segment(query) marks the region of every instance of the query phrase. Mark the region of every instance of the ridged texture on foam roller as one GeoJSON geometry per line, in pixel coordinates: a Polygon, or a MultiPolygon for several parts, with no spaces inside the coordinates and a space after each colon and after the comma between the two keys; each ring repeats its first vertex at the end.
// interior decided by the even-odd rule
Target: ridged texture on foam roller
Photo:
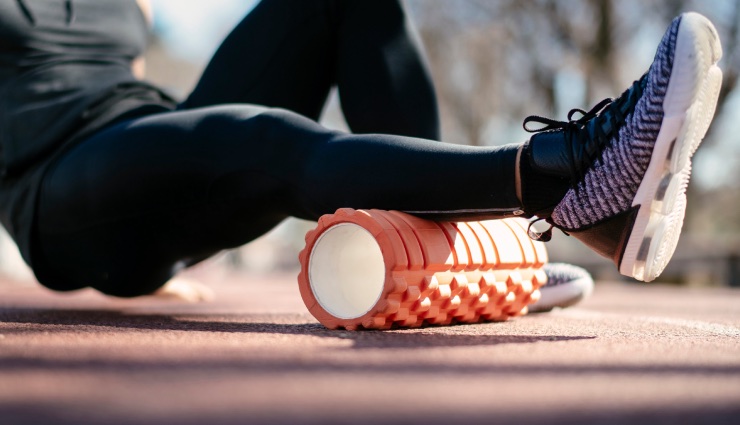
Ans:
{"type": "Polygon", "coordinates": [[[306,246],[300,254],[301,270],[298,278],[301,295],[308,309],[319,322],[331,329],[388,329],[392,327],[418,327],[424,325],[442,325],[488,321],[504,321],[510,317],[526,314],[528,305],[539,299],[539,289],[547,279],[542,267],[547,261],[547,254],[543,243],[533,241],[527,236],[525,220],[516,218],[475,222],[433,222],[395,211],[339,209],[335,214],[322,216],[317,227],[306,234],[306,246]],[[308,274],[309,257],[316,242],[323,232],[339,223],[353,223],[369,231],[378,242],[385,261],[385,279],[383,291],[377,303],[363,316],[352,319],[337,318],[323,309],[312,292],[308,274]]]}

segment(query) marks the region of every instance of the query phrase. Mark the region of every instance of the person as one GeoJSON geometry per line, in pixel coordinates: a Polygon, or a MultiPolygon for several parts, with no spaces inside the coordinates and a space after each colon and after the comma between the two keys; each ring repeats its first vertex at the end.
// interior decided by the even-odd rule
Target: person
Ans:
{"type": "MultiPolygon", "coordinates": [[[[691,13],[677,17],[665,33],[649,71],[616,99],[603,101],[576,119],[573,110],[565,123],[536,116],[525,119],[525,127],[534,133],[528,142],[494,147],[470,147],[439,142],[439,123],[433,85],[399,1],[263,0],[224,39],[192,92],[181,102],[138,78],[147,35],[146,17],[136,0],[0,0],[0,220],[12,236],[41,284],[62,292],[89,286],[109,295],[129,297],[153,293],[180,269],[258,237],[289,216],[314,220],[341,207],[394,209],[436,220],[468,220],[523,216],[546,220],[614,261],[622,274],[648,281],[659,275],[674,250],[684,216],[690,159],[706,131],[714,111],[721,74],[716,64],[722,52],[716,32],[707,18],[691,13]],[[350,133],[329,130],[316,123],[331,87],[337,85],[350,133]]],[[[551,230],[531,236],[546,240],[551,230]]]]}

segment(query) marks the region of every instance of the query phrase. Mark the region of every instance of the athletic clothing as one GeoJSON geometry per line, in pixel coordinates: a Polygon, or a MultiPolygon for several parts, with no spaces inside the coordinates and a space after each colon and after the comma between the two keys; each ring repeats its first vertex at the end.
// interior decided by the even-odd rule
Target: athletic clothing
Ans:
{"type": "Polygon", "coordinates": [[[69,146],[116,120],[129,115],[141,115],[157,111],[174,109],[175,102],[153,86],[136,80],[131,73],[131,61],[145,51],[147,35],[146,22],[135,0],[0,0],[0,220],[18,244],[25,260],[31,262],[30,243],[37,192],[44,171],[56,156],[69,146]]]}
{"type": "MultiPolygon", "coordinates": [[[[42,180],[37,209],[26,208],[36,216],[29,258],[39,281],[52,289],[71,290],[90,285],[105,293],[121,296],[142,295],[156,290],[181,267],[197,262],[223,249],[245,244],[289,216],[313,219],[342,207],[400,209],[432,218],[456,219],[510,216],[519,207],[514,188],[514,169],[517,146],[479,148],[438,143],[415,137],[439,138],[436,102],[430,78],[407,27],[403,11],[397,0],[352,1],[330,0],[264,0],[236,27],[218,50],[192,94],[172,112],[163,101],[160,110],[114,119],[91,135],[75,141],[54,158],[42,180]],[[374,134],[347,134],[328,130],[316,123],[331,86],[337,85],[346,118],[353,132],[374,134]]],[[[74,1],[76,15],[91,4],[74,1]]],[[[99,19],[118,20],[105,12],[99,19]]],[[[90,0],[99,6],[112,1],[90,0]]]]}

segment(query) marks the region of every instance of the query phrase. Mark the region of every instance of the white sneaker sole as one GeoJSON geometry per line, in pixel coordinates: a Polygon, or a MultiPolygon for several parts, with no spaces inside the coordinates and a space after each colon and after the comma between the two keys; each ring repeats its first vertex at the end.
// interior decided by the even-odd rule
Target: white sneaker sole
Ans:
{"type": "Polygon", "coordinates": [[[662,272],[674,253],[682,228],[686,205],[686,193],[691,171],[691,159],[707,131],[714,114],[722,80],[722,73],[716,64],[722,56],[722,50],[716,30],[710,21],[698,13],[688,13],[683,15],[679,26],[671,76],[663,105],[664,117],[648,168],[631,205],[640,207],[619,267],[620,273],[647,282],[654,280],[662,272]]]}

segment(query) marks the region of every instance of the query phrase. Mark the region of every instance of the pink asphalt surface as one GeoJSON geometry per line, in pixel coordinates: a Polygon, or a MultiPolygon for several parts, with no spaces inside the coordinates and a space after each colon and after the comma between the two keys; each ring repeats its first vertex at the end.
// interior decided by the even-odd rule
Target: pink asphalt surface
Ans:
{"type": "Polygon", "coordinates": [[[598,283],[593,297],[577,307],[495,323],[404,330],[351,332],[326,330],[307,313],[299,296],[294,274],[270,275],[219,274],[205,279],[215,289],[217,300],[200,305],[149,299],[115,301],[88,290],[73,294],[53,294],[39,287],[0,281],[0,424],[83,424],[87,423],[230,424],[258,423],[301,424],[359,423],[366,424],[508,423],[513,424],[615,424],[740,423],[740,291],[728,289],[690,289],[644,284],[598,283]]]}

